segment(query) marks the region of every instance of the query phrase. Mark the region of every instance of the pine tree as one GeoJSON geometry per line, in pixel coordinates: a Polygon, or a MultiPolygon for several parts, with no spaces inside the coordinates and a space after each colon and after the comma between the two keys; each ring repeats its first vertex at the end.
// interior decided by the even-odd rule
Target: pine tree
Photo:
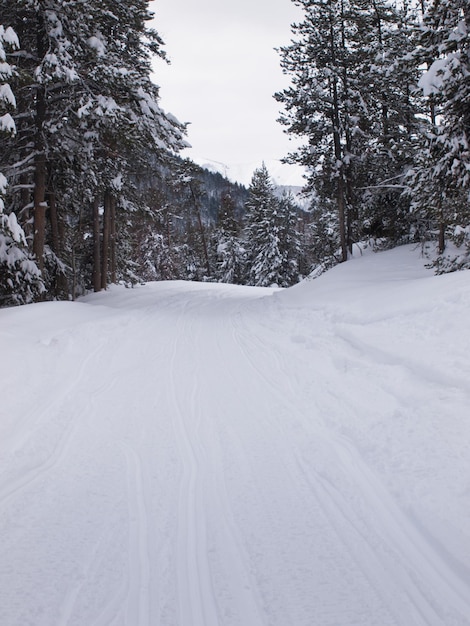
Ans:
{"type": "Polygon", "coordinates": [[[442,149],[440,157],[436,165],[436,175],[443,174],[456,189],[468,190],[470,186],[470,86],[468,78],[470,74],[470,6],[467,0],[443,0],[432,3],[424,19],[424,28],[421,38],[422,52],[432,63],[419,83],[427,97],[432,97],[439,120],[434,139],[442,149]]]}
{"type": "Polygon", "coordinates": [[[292,26],[297,39],[288,46],[281,49],[281,64],[284,72],[292,75],[292,86],[274,97],[285,106],[286,111],[279,120],[288,127],[288,132],[307,138],[308,144],[291,155],[291,159],[307,167],[310,174],[309,186],[314,189],[319,178],[327,178],[331,185],[330,191],[336,199],[342,256],[342,261],[347,259],[347,234],[346,230],[347,196],[346,166],[349,157],[347,143],[351,135],[348,125],[349,113],[345,107],[346,99],[343,94],[347,88],[342,31],[342,4],[333,0],[294,0],[294,4],[304,8],[304,22],[292,26]]]}
{"type": "Polygon", "coordinates": [[[417,94],[415,86],[419,76],[419,69],[412,58],[411,53],[416,43],[417,15],[407,2],[391,5],[380,0],[374,0],[370,6],[362,41],[358,41],[357,45],[364,57],[361,90],[366,105],[365,110],[369,122],[362,122],[367,137],[358,164],[354,171],[357,232],[358,239],[380,239],[387,245],[394,245],[407,239],[410,227],[409,212],[410,200],[402,193],[406,185],[405,178],[410,166],[415,163],[420,148],[415,139],[419,135],[423,114],[423,103],[417,94]],[[368,72],[367,63],[371,66],[368,72]]]}
{"type": "Polygon", "coordinates": [[[425,222],[426,231],[439,227],[439,253],[444,253],[446,230],[451,237],[456,233],[456,243],[467,242],[467,260],[462,260],[460,253],[455,264],[450,263],[449,268],[469,265],[470,245],[469,238],[461,235],[469,230],[470,217],[470,87],[468,78],[470,74],[470,6],[467,0],[444,0],[430,4],[424,16],[422,32],[415,54],[418,63],[425,64],[427,68],[419,83],[424,95],[428,98],[431,115],[422,138],[421,157],[411,173],[409,182],[415,211],[425,222]]]}
{"type": "Polygon", "coordinates": [[[127,259],[130,222],[138,210],[145,210],[145,203],[136,181],[149,162],[165,163],[171,151],[178,151],[184,144],[184,126],[160,109],[158,88],[151,81],[151,57],[156,54],[164,58],[161,40],[156,32],[146,27],[151,16],[146,0],[91,1],[86,4],[56,0],[19,0],[14,3],[0,0],[0,10],[18,30],[22,47],[13,56],[18,69],[15,79],[16,92],[20,94],[16,116],[18,134],[8,140],[8,148],[0,158],[15,173],[10,202],[25,229],[28,242],[36,257],[48,286],[49,296],[73,296],[93,286],[98,290],[132,270],[132,262],[127,259]],[[64,271],[72,284],[66,285],[64,271]]]}
{"type": "Polygon", "coordinates": [[[407,16],[380,0],[292,0],[304,9],[304,21],[292,27],[296,38],[290,45],[281,49],[281,66],[292,78],[292,86],[275,96],[286,108],[279,121],[287,126],[287,132],[303,137],[307,143],[288,158],[307,167],[309,174],[309,188],[315,192],[317,204],[327,212],[331,211],[331,199],[335,197],[340,259],[346,260],[354,242],[363,235],[363,223],[394,222],[394,207],[406,204],[400,197],[403,175],[412,157],[412,138],[417,128],[410,88],[413,79],[411,66],[395,64],[398,52],[406,42],[405,30],[407,16]],[[376,214],[386,201],[390,217],[376,214]]]}
{"type": "Polygon", "coordinates": [[[235,203],[228,190],[221,197],[217,228],[216,229],[213,236],[214,241],[213,246],[216,252],[216,279],[220,282],[231,284],[242,284],[244,275],[245,259],[246,253],[245,248],[242,243],[239,236],[240,226],[235,216],[235,203]]]}
{"type": "MultiPolygon", "coordinates": [[[[16,214],[12,211],[6,213],[4,199],[7,187],[7,180],[0,170],[0,306],[29,303],[43,291],[43,284],[41,279],[40,272],[28,251],[24,231],[18,223],[16,214]]],[[[10,26],[6,28],[0,24],[0,136],[14,136],[16,132],[16,126],[10,112],[16,107],[16,100],[8,82],[4,82],[13,76],[13,69],[10,64],[6,62],[6,48],[19,49],[19,42],[16,34],[10,26]]]]}
{"type": "Polygon", "coordinates": [[[48,179],[51,175],[47,164],[54,154],[68,154],[64,147],[68,121],[72,114],[70,107],[70,92],[73,83],[77,83],[78,77],[76,64],[71,54],[73,41],[68,37],[73,30],[70,18],[70,4],[49,0],[39,3],[28,0],[19,0],[15,3],[1,2],[2,11],[17,30],[22,47],[12,55],[17,66],[17,72],[14,83],[18,95],[17,120],[18,133],[14,141],[10,143],[9,153],[15,161],[15,182],[21,190],[13,200],[23,223],[33,221],[33,230],[27,234],[31,239],[31,247],[41,271],[45,271],[46,238],[48,198],[48,179]]]}
{"type": "Polygon", "coordinates": [[[288,287],[298,282],[300,276],[299,271],[299,262],[301,254],[300,243],[300,236],[298,230],[299,214],[299,210],[295,203],[292,193],[284,192],[278,202],[278,208],[277,213],[279,245],[282,261],[282,269],[278,283],[281,287],[288,287]]]}
{"type": "Polygon", "coordinates": [[[282,282],[283,274],[283,259],[280,247],[280,232],[278,216],[279,204],[274,192],[274,186],[264,163],[261,167],[254,172],[249,189],[249,198],[246,204],[247,218],[245,234],[247,253],[247,271],[248,283],[255,286],[265,286],[278,285],[282,282]]]}
{"type": "Polygon", "coordinates": [[[103,217],[100,230],[95,232],[95,247],[98,252],[100,242],[101,258],[95,260],[95,289],[104,288],[113,275],[112,267],[118,265],[117,270],[126,271],[116,256],[116,244],[119,240],[119,233],[140,208],[147,210],[141,194],[135,185],[136,175],[148,171],[148,161],[154,167],[168,162],[170,153],[179,151],[185,144],[183,139],[184,127],[172,116],[165,113],[159,106],[159,89],[151,80],[151,59],[154,54],[164,59],[163,43],[156,31],[147,28],[147,23],[152,16],[145,1],[120,0],[94,3],[85,38],[88,46],[83,62],[86,72],[86,83],[88,88],[81,98],[79,110],[81,134],[89,137],[87,152],[92,158],[88,170],[90,205],[103,207],[103,217]]]}

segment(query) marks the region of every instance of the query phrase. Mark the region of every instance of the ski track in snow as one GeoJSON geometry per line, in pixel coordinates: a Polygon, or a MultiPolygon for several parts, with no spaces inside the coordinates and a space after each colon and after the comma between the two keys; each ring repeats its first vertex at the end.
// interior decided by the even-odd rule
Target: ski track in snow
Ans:
{"type": "MultiPolygon", "coordinates": [[[[412,311],[385,305],[363,312],[361,294],[346,308],[326,290],[328,274],[318,282],[290,292],[212,285],[161,283],[132,291],[114,290],[65,308],[53,327],[54,303],[23,308],[19,317],[29,324],[28,337],[22,340],[21,324],[0,335],[0,344],[36,375],[32,397],[20,397],[24,379],[9,369],[0,372],[18,398],[17,414],[0,419],[0,531],[3,547],[0,562],[0,626],[470,626],[470,540],[464,519],[470,520],[469,447],[464,408],[470,400],[464,349],[451,357],[437,341],[447,368],[421,354],[426,325],[441,323],[426,307],[412,311]],[[35,310],[42,312],[34,330],[35,310]],[[75,323],[66,326],[69,310],[75,323]],[[439,430],[440,412],[446,425],[439,430]]],[[[403,288],[385,254],[380,261],[391,290],[407,289],[405,256],[403,288]]],[[[366,300],[374,292],[373,273],[364,259],[362,279],[370,271],[372,286],[363,293],[366,300]]],[[[14,321],[13,311],[0,312],[0,324],[14,321]]],[[[465,317],[464,294],[459,311],[465,317]]]]}
{"type": "Polygon", "coordinates": [[[198,623],[213,626],[218,623],[211,577],[207,556],[206,516],[203,496],[205,491],[204,452],[198,432],[200,424],[200,402],[198,396],[198,380],[194,365],[190,363],[190,371],[183,381],[183,385],[189,383],[189,387],[181,394],[182,386],[179,380],[180,372],[186,365],[187,350],[194,351],[194,347],[191,341],[192,329],[187,330],[183,324],[191,316],[185,310],[176,324],[174,347],[170,367],[170,386],[173,400],[175,437],[178,445],[183,468],[179,486],[177,559],[179,623],[198,623]],[[185,347],[181,351],[182,341],[185,347]]]}
{"type": "MultiPolygon", "coordinates": [[[[400,605],[396,607],[391,592],[397,580],[416,609],[417,624],[441,624],[441,617],[435,607],[434,592],[438,589],[445,589],[463,615],[470,615],[470,599],[468,595],[468,583],[459,579],[448,565],[434,553],[430,546],[417,532],[413,524],[399,509],[379,479],[360,457],[350,441],[342,437],[333,437],[319,429],[316,434],[320,439],[324,438],[324,447],[331,447],[346,475],[355,473],[355,486],[361,486],[361,493],[368,510],[375,512],[372,520],[356,520],[341,492],[328,477],[316,472],[314,463],[305,463],[296,449],[292,448],[301,476],[294,477],[293,484],[299,484],[303,476],[320,503],[333,528],[338,529],[338,541],[343,541],[373,586],[377,588],[376,573],[385,566],[392,575],[383,588],[377,590],[381,597],[387,598],[387,603],[399,624],[406,623],[408,613],[400,611],[400,605]],[[387,555],[383,553],[380,560],[369,548],[367,541],[377,527],[381,532],[380,540],[389,552],[396,554],[402,553],[399,563],[387,563],[387,555]],[[422,590],[421,580],[432,583],[431,591],[422,590]],[[372,525],[368,528],[362,526],[368,521],[372,525]],[[347,533],[342,530],[347,525],[347,533]]],[[[280,353],[273,348],[274,341],[267,346],[255,337],[256,349],[248,349],[248,341],[253,344],[253,338],[250,334],[243,343],[247,361],[277,396],[279,404],[286,403],[285,386],[281,391],[254,361],[253,356],[268,352],[274,357],[275,369],[284,371],[285,379],[289,380],[287,367],[281,363],[280,353]]],[[[430,367],[406,366],[412,375],[433,384],[453,386],[456,380],[451,377],[440,378],[430,367]]],[[[355,349],[377,361],[388,364],[399,361],[370,346],[360,346],[359,341],[348,341],[355,349]]],[[[334,336],[342,340],[344,336],[335,331],[334,336]]],[[[459,381],[465,390],[468,381],[459,381]]]]}

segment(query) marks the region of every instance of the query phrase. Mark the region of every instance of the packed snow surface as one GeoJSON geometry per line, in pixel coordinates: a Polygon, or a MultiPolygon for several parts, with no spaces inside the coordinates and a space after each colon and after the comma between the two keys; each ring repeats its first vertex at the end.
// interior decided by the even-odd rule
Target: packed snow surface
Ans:
{"type": "Polygon", "coordinates": [[[434,277],[417,250],[407,247],[388,252],[363,255],[289,291],[179,282],[156,283],[133,289],[115,288],[74,303],[45,303],[0,311],[1,386],[0,453],[0,625],[11,626],[470,626],[470,273],[434,277]]]}

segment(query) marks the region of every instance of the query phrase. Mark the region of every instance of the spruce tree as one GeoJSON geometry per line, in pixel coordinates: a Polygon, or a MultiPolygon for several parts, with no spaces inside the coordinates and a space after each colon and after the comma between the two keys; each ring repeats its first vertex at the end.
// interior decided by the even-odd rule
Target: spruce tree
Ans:
{"type": "MultiPolygon", "coordinates": [[[[411,172],[409,184],[414,208],[428,232],[438,225],[439,231],[439,253],[444,253],[446,233],[459,244],[467,243],[466,259],[459,252],[455,263],[449,263],[450,268],[470,265],[470,238],[468,234],[470,219],[470,88],[468,77],[470,73],[470,6],[467,0],[443,0],[429,5],[424,15],[423,25],[415,54],[416,60],[427,68],[418,84],[428,100],[431,115],[422,138],[421,157],[411,172]]],[[[447,262],[443,259],[441,263],[444,267],[447,262]]]]}
{"type": "Polygon", "coordinates": [[[400,196],[405,171],[413,157],[412,142],[417,126],[410,90],[413,81],[412,68],[403,63],[398,70],[396,63],[398,53],[406,43],[405,28],[408,16],[380,0],[292,0],[304,10],[303,22],[293,25],[294,39],[289,46],[281,48],[281,66],[292,79],[292,86],[275,96],[286,108],[279,121],[287,126],[287,132],[301,136],[306,144],[287,158],[307,166],[309,174],[309,188],[315,192],[317,204],[327,212],[331,211],[331,199],[335,198],[340,260],[346,260],[354,242],[364,234],[364,223],[377,224],[376,231],[386,224],[396,221],[395,207],[400,205],[399,212],[406,212],[406,203],[400,196]],[[378,211],[385,203],[389,208],[379,216],[378,211]]]}
{"type": "Polygon", "coordinates": [[[265,286],[278,285],[282,282],[283,272],[283,258],[280,246],[280,232],[278,215],[279,204],[274,192],[274,186],[264,163],[261,167],[254,172],[249,189],[249,198],[246,204],[247,215],[245,233],[247,253],[247,275],[248,283],[255,286],[265,286]]]}
{"type": "MultiPolygon", "coordinates": [[[[4,200],[7,188],[7,180],[4,174],[0,171],[0,307],[4,306],[29,303],[42,293],[44,287],[40,276],[40,272],[28,250],[24,232],[18,222],[15,212],[10,210],[7,214],[4,200]]],[[[14,70],[6,60],[6,49],[14,50],[19,48],[18,37],[11,27],[6,28],[0,24],[0,140],[6,136],[13,137],[16,133],[16,126],[11,114],[16,106],[16,99],[7,80],[13,76],[14,70]]]]}
{"type": "Polygon", "coordinates": [[[346,227],[347,205],[347,186],[348,142],[351,136],[349,125],[349,116],[344,95],[347,89],[342,27],[342,3],[331,0],[294,0],[304,11],[304,21],[291,27],[296,38],[289,46],[281,48],[281,64],[284,72],[292,76],[292,86],[275,96],[286,108],[279,121],[288,127],[288,132],[306,138],[308,143],[291,155],[290,159],[308,167],[310,188],[315,189],[319,178],[327,178],[331,186],[329,191],[336,199],[342,260],[347,260],[347,234],[346,227]]]}
{"type": "Polygon", "coordinates": [[[278,201],[277,219],[278,223],[279,248],[282,260],[282,270],[280,274],[279,286],[288,287],[298,282],[300,275],[299,267],[301,254],[300,237],[298,230],[299,212],[292,193],[285,192],[278,201]]]}
{"type": "Polygon", "coordinates": [[[21,0],[13,3],[0,0],[0,9],[20,35],[21,48],[11,55],[18,69],[13,79],[18,105],[15,117],[18,133],[7,140],[7,148],[0,156],[0,164],[14,172],[9,201],[25,229],[27,242],[37,261],[48,287],[49,297],[75,295],[93,286],[98,289],[132,271],[132,262],[128,259],[130,222],[138,210],[145,210],[145,200],[136,183],[143,170],[167,162],[168,155],[184,146],[184,126],[160,108],[158,89],[151,80],[151,58],[156,54],[163,57],[162,42],[157,33],[147,27],[151,14],[146,0],[129,0],[76,2],[21,0]]]}
{"type": "Polygon", "coordinates": [[[246,252],[244,247],[240,238],[240,227],[235,215],[235,202],[228,191],[221,196],[217,227],[213,236],[214,241],[213,246],[216,251],[216,279],[220,282],[231,284],[242,284],[243,278],[246,252]]]}

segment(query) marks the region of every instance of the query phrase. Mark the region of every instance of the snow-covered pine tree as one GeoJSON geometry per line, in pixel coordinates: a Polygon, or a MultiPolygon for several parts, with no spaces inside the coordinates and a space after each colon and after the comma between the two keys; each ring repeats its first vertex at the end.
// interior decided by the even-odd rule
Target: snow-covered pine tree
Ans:
{"type": "MultiPolygon", "coordinates": [[[[57,0],[45,0],[41,3],[30,0],[19,0],[13,3],[2,0],[0,4],[2,15],[6,15],[18,34],[21,47],[11,55],[17,67],[14,83],[18,101],[16,116],[18,134],[9,146],[8,155],[11,160],[10,165],[15,164],[14,188],[19,190],[12,199],[18,215],[23,224],[33,223],[33,227],[28,232],[32,250],[42,271],[45,269],[46,241],[49,182],[51,178],[51,163],[55,156],[68,154],[67,145],[69,121],[72,117],[71,98],[72,85],[78,81],[77,63],[74,59],[74,26],[71,14],[73,3],[64,3],[57,0]]],[[[77,8],[74,12],[77,18],[77,8]]]]}
{"type": "MultiPolygon", "coordinates": [[[[24,231],[18,223],[16,215],[12,210],[7,214],[4,199],[7,187],[7,180],[4,174],[0,170],[0,307],[5,306],[29,303],[43,291],[43,285],[39,271],[27,248],[24,231]]],[[[0,23],[0,138],[3,139],[5,135],[12,136],[16,134],[16,126],[11,114],[12,110],[16,107],[16,100],[8,82],[14,72],[6,57],[6,49],[19,49],[18,37],[11,27],[6,28],[0,23]]]]}
{"type": "Polygon", "coordinates": [[[88,88],[81,98],[79,113],[81,133],[88,137],[88,153],[91,167],[88,166],[88,196],[93,198],[95,233],[94,289],[103,288],[115,275],[112,268],[117,266],[117,272],[125,272],[125,258],[119,262],[118,243],[125,235],[126,226],[139,209],[146,209],[144,196],[136,186],[136,179],[146,175],[153,168],[168,162],[170,153],[178,151],[186,145],[183,138],[185,128],[171,115],[164,112],[159,105],[159,89],[151,80],[153,56],[165,57],[159,34],[146,26],[152,17],[146,0],[118,0],[92,3],[92,13],[84,36],[87,46],[83,63],[86,68],[86,83],[88,88]],[[99,220],[102,206],[103,219],[99,220]]]}
{"type": "MultiPolygon", "coordinates": [[[[399,72],[394,61],[403,42],[402,29],[404,16],[382,0],[363,2],[359,0],[292,0],[304,10],[304,21],[293,26],[295,40],[281,50],[281,66],[292,78],[292,86],[275,96],[286,108],[280,119],[290,133],[303,137],[307,143],[288,158],[306,166],[310,174],[309,187],[314,190],[318,206],[331,211],[331,197],[335,198],[341,261],[346,259],[354,241],[362,235],[363,209],[368,198],[371,210],[383,204],[377,195],[390,196],[410,157],[409,151],[410,140],[416,127],[409,90],[410,76],[404,79],[405,65],[399,72]]],[[[395,189],[394,200],[388,199],[392,211],[395,202],[399,203],[399,192],[395,189]]]]}
{"type": "Polygon", "coordinates": [[[470,5],[468,0],[444,0],[429,4],[424,16],[421,35],[415,55],[418,61],[428,66],[419,83],[424,94],[429,100],[432,113],[424,135],[422,157],[412,173],[410,180],[415,192],[413,196],[414,206],[418,213],[430,222],[429,226],[440,225],[439,252],[444,253],[446,232],[452,237],[455,233],[455,241],[465,247],[467,252],[462,251],[457,254],[455,262],[441,259],[438,265],[451,269],[470,266],[470,39],[470,5]]]}
{"type": "Polygon", "coordinates": [[[294,197],[291,192],[284,192],[278,202],[277,218],[278,224],[279,249],[282,257],[282,269],[279,286],[288,287],[298,282],[299,278],[299,263],[301,255],[300,242],[300,235],[298,230],[299,218],[299,210],[296,205],[294,197]]]}
{"type": "Polygon", "coordinates": [[[164,57],[159,36],[147,27],[150,14],[147,0],[90,1],[86,4],[59,0],[19,0],[13,3],[0,0],[0,11],[20,33],[21,48],[13,56],[18,69],[15,84],[19,95],[16,116],[18,134],[8,142],[8,148],[0,157],[16,174],[11,186],[11,204],[25,228],[34,220],[34,226],[27,231],[27,238],[48,281],[49,295],[55,296],[51,265],[63,269],[67,266],[73,284],[65,285],[65,292],[74,294],[91,286],[90,268],[99,264],[98,288],[115,279],[127,261],[125,253],[130,219],[143,202],[134,182],[148,162],[165,161],[167,153],[183,146],[184,127],[171,116],[163,112],[158,103],[158,89],[151,81],[151,59],[154,53],[164,57]]]}
{"type": "Polygon", "coordinates": [[[287,132],[307,139],[307,144],[289,156],[289,160],[304,165],[309,173],[309,187],[319,193],[318,182],[328,180],[329,186],[327,194],[336,198],[342,260],[347,260],[348,246],[346,225],[347,213],[347,167],[349,160],[347,141],[351,136],[349,125],[349,113],[345,105],[347,101],[343,94],[348,87],[345,83],[346,71],[342,30],[343,20],[341,13],[343,4],[334,0],[292,0],[304,10],[304,21],[291,27],[296,38],[289,46],[280,49],[282,70],[292,76],[292,86],[274,96],[285,106],[285,112],[281,115],[280,122],[287,126],[287,132]]]}
{"type": "Polygon", "coordinates": [[[211,225],[210,221],[204,213],[204,199],[207,194],[202,183],[202,168],[189,159],[184,159],[179,162],[174,169],[171,179],[171,184],[175,198],[175,209],[177,209],[180,234],[180,243],[178,255],[182,262],[181,275],[190,280],[201,280],[208,281],[213,279],[210,253],[209,246],[211,225]]]}
{"type": "Polygon", "coordinates": [[[222,194],[218,216],[218,223],[213,235],[213,243],[212,248],[215,249],[216,263],[216,279],[220,282],[232,284],[242,284],[244,275],[246,250],[240,238],[240,226],[235,215],[235,203],[229,191],[222,194]]]}
{"type": "Polygon", "coordinates": [[[381,240],[382,245],[393,245],[409,237],[409,200],[403,193],[406,172],[415,161],[419,147],[415,141],[422,123],[423,103],[416,93],[415,86],[419,76],[419,71],[410,54],[416,42],[417,22],[417,13],[407,1],[391,4],[382,0],[372,0],[363,16],[366,26],[360,33],[361,38],[353,41],[362,59],[362,69],[353,81],[360,86],[359,92],[364,102],[364,113],[359,126],[363,131],[365,140],[354,170],[354,196],[356,227],[356,238],[381,240]]]}
{"type": "Polygon", "coordinates": [[[255,170],[249,188],[249,198],[246,204],[246,218],[245,235],[247,254],[247,268],[246,272],[248,283],[255,286],[265,286],[280,285],[283,281],[283,257],[280,247],[280,231],[278,215],[279,209],[279,203],[274,192],[274,187],[268,171],[264,163],[261,167],[255,170]]]}

